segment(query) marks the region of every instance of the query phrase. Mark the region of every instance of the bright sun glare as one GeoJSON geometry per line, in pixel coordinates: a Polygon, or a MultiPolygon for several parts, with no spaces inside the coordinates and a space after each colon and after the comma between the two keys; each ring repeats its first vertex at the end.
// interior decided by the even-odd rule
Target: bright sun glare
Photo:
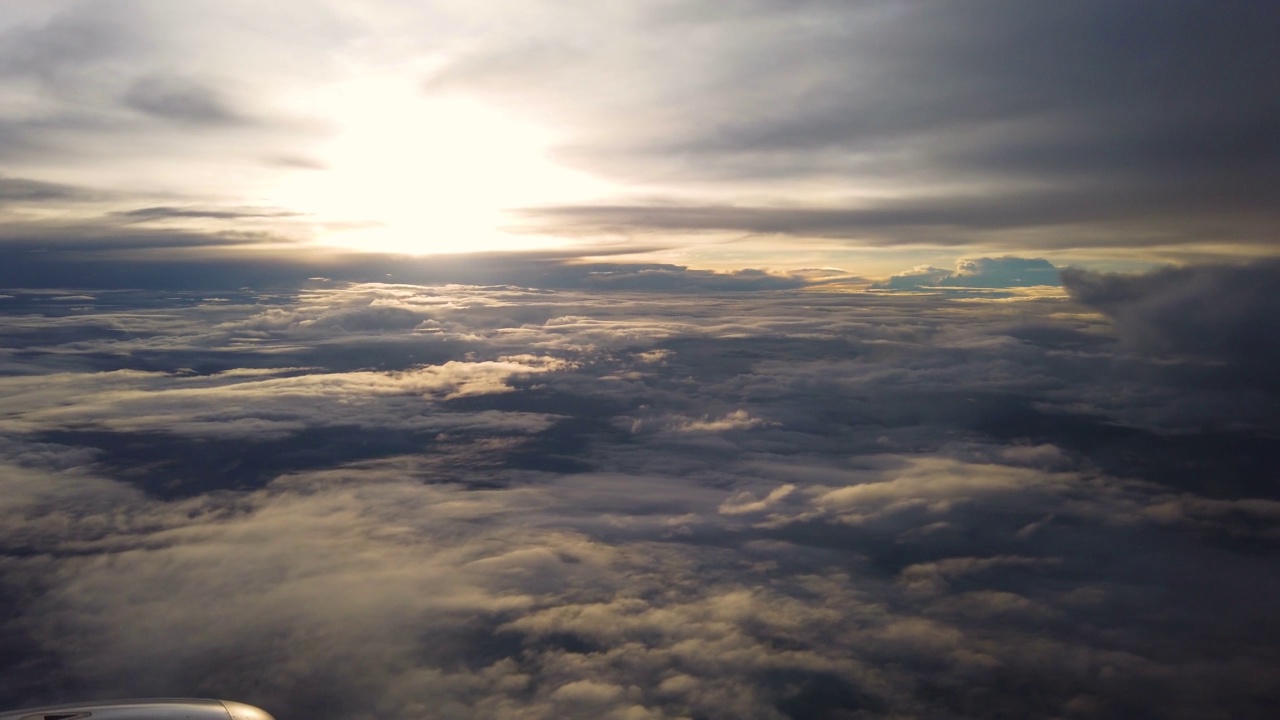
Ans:
{"type": "Polygon", "coordinates": [[[325,170],[297,173],[279,192],[278,203],[314,216],[318,241],[325,245],[365,250],[423,254],[542,248],[559,244],[555,238],[503,233],[504,210],[541,204],[584,200],[600,193],[604,183],[552,163],[546,156],[554,136],[546,130],[523,124],[475,102],[462,99],[430,99],[410,84],[365,80],[347,85],[330,97],[341,98],[330,113],[340,128],[321,153],[325,170]]]}

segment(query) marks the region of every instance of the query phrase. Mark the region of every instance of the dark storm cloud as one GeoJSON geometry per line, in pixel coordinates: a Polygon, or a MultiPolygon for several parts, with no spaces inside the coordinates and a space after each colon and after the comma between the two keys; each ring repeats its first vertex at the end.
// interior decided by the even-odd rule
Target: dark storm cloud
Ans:
{"type": "Polygon", "coordinates": [[[1207,359],[1229,361],[1265,379],[1274,390],[1274,371],[1280,360],[1280,338],[1273,329],[1280,312],[1276,289],[1280,284],[1280,261],[1259,261],[1243,265],[1192,266],[1162,269],[1139,275],[1110,274],[1071,269],[1063,270],[1062,281],[1075,300],[1113,317],[1120,335],[1145,352],[1182,354],[1207,359]]]}

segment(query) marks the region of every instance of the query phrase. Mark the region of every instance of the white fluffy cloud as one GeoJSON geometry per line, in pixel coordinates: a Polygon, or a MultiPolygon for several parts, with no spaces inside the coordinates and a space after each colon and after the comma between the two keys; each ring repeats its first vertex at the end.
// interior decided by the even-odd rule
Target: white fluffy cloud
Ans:
{"type": "Polygon", "coordinates": [[[928,266],[920,266],[892,276],[875,287],[893,290],[905,290],[935,288],[1009,288],[1059,285],[1058,269],[1046,260],[1038,258],[1005,257],[994,258],[987,257],[958,259],[954,271],[928,266]]]}

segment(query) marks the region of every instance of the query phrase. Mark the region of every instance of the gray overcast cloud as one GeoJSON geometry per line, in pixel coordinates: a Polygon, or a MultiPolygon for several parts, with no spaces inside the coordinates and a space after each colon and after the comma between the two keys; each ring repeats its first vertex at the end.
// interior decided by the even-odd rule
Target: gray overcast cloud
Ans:
{"type": "MultiPolygon", "coordinates": [[[[0,144],[7,167],[6,214],[28,225],[164,206],[264,206],[299,214],[260,223],[282,240],[404,252],[539,249],[569,240],[583,255],[637,240],[718,265],[745,254],[777,268],[795,260],[759,245],[763,240],[820,264],[876,263],[876,275],[893,271],[867,250],[895,246],[910,265],[939,260],[938,248],[962,245],[979,254],[1054,254],[1060,263],[1121,264],[1274,253],[1280,83],[1277,16],[1269,2],[932,2],[921,0],[870,2],[408,3],[379,2],[183,3],[105,0],[98,2],[7,3],[0,10],[0,72],[7,78],[0,144]]],[[[219,231],[211,216],[169,217],[184,230],[219,231]]]]}
{"type": "Polygon", "coordinates": [[[0,709],[120,697],[221,697],[260,705],[282,720],[574,719],[1271,720],[1279,703],[1280,406],[1276,230],[1280,225],[1280,15],[1274,2],[820,0],[444,1],[354,0],[0,0],[0,709]]]}

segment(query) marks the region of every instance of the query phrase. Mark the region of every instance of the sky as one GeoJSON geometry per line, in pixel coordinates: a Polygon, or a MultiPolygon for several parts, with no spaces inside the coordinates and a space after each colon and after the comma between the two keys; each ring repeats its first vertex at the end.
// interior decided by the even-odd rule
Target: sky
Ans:
{"type": "Polygon", "coordinates": [[[423,255],[481,251],[550,252],[567,259],[614,255],[714,269],[832,267],[878,278],[921,265],[948,267],[959,257],[1022,255],[1111,270],[1272,255],[1279,191],[1274,130],[1280,112],[1276,13],[1270,2],[1007,2],[693,0],[527,2],[241,1],[8,1],[0,3],[0,204],[5,252],[83,243],[149,255],[284,252],[296,260],[320,247],[423,255]]]}
{"type": "Polygon", "coordinates": [[[261,705],[281,720],[564,718],[655,720],[1270,718],[1279,702],[1280,338],[1280,210],[1280,16],[1271,2],[929,2],[924,0],[336,1],[0,0],[0,709],[119,697],[219,697],[261,705]]]}

